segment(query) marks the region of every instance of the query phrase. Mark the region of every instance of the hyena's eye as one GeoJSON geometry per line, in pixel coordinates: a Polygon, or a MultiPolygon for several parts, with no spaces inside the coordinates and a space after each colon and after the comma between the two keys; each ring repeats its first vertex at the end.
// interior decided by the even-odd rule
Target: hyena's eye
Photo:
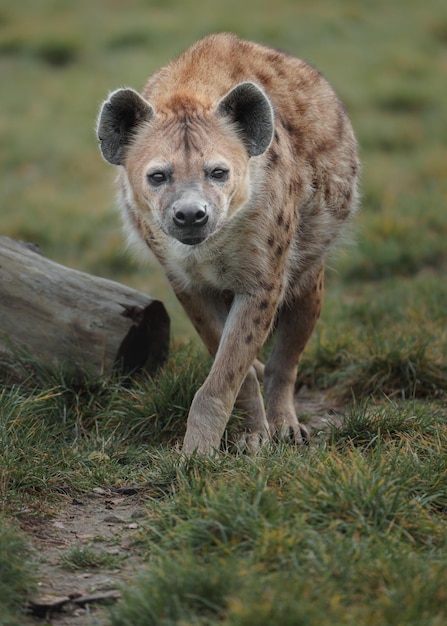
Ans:
{"type": "Polygon", "coordinates": [[[215,168],[209,173],[209,177],[213,180],[221,182],[223,182],[227,180],[229,176],[229,171],[225,169],[221,168],[215,168]]]}
{"type": "Polygon", "coordinates": [[[166,173],[161,171],[157,171],[150,173],[146,176],[150,184],[155,187],[160,185],[168,181],[168,177],[166,173]]]}

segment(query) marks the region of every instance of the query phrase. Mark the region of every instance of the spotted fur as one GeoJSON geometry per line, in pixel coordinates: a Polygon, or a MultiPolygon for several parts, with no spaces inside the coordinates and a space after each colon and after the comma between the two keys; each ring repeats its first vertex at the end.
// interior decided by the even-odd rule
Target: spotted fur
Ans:
{"type": "Polygon", "coordinates": [[[140,95],[128,88],[113,92],[103,105],[98,122],[98,135],[104,157],[119,168],[119,185],[122,208],[129,230],[149,247],[163,267],[178,298],[215,361],[207,378],[195,396],[189,414],[183,451],[208,453],[218,448],[234,403],[243,409],[246,417],[245,442],[251,450],[267,437],[290,438],[298,444],[307,439],[307,432],[296,418],[293,393],[298,362],[320,314],[323,295],[323,269],[328,252],[341,235],[357,204],[357,181],[359,166],[355,137],[345,109],[326,80],[312,66],[288,54],[225,33],[204,38],[150,78],[140,95]],[[277,339],[264,370],[256,358],[274,326],[277,339]],[[267,412],[265,412],[258,379],[263,377],[267,412]]]}

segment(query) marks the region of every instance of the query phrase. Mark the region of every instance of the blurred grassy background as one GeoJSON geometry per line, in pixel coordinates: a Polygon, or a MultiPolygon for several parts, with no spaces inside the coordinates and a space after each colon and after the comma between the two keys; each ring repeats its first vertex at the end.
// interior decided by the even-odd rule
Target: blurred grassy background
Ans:
{"type": "MultiPolygon", "coordinates": [[[[175,336],[193,334],[158,269],[140,263],[127,253],[114,200],[113,169],[100,158],[93,129],[99,105],[109,91],[125,84],[140,90],[149,74],[208,32],[226,30],[287,50],[312,62],[326,75],[346,103],[359,138],[363,164],[362,209],[357,222],[356,245],[339,255],[327,277],[336,301],[339,285],[351,304],[359,295],[366,308],[377,293],[396,293],[396,279],[413,293],[432,291],[427,285],[437,285],[447,266],[447,80],[447,3],[443,0],[315,0],[311,3],[301,0],[108,0],[70,2],[63,0],[0,0],[0,173],[0,234],[38,243],[45,255],[64,264],[121,281],[164,299],[173,317],[175,336]]],[[[399,305],[402,292],[385,305],[386,311],[399,305]]],[[[445,303],[445,288],[438,297],[445,303]]]]}

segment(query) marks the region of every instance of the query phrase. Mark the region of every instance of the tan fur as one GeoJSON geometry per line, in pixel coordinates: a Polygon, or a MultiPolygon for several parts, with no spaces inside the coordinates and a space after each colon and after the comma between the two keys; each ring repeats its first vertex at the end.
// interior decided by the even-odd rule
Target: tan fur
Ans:
{"type": "MultiPolygon", "coordinates": [[[[328,83],[314,68],[290,55],[225,34],[206,37],[149,79],[142,93],[143,100],[133,122],[132,139],[107,159],[120,165],[119,182],[123,210],[130,228],[145,242],[163,266],[177,296],[215,361],[208,377],[193,399],[184,442],[184,451],[209,453],[218,447],[235,401],[246,412],[246,446],[254,449],[264,436],[290,437],[298,444],[308,437],[296,418],[293,397],[298,362],[320,314],[323,292],[323,269],[326,257],[357,205],[356,183],[359,166],[354,135],[345,110],[328,83]],[[251,149],[237,124],[222,113],[227,95],[236,85],[249,82],[258,87],[257,94],[271,104],[274,128],[266,146],[251,149]],[[173,236],[172,220],[178,206],[203,207],[209,214],[205,239],[196,245],[186,245],[173,236]],[[276,342],[263,374],[268,415],[266,419],[257,376],[261,369],[256,357],[275,324],[276,342]],[[148,183],[147,173],[168,172],[168,180],[157,187],[148,183]],[[216,180],[220,170],[228,171],[228,180],[216,180]]],[[[104,105],[98,132],[106,147],[107,121],[100,125],[108,103],[104,105]]],[[[266,104],[261,114],[268,129],[269,112],[266,104]]],[[[199,220],[203,213],[197,207],[194,219],[199,220]]]]}

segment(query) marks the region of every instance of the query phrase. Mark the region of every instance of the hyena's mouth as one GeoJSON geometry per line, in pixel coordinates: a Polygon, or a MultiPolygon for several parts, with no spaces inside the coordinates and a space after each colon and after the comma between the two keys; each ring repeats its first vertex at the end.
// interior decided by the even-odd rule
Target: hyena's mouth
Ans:
{"type": "Polygon", "coordinates": [[[195,246],[200,244],[205,241],[206,237],[207,236],[204,236],[200,237],[179,238],[178,239],[179,241],[184,244],[190,246],[195,246]]]}

